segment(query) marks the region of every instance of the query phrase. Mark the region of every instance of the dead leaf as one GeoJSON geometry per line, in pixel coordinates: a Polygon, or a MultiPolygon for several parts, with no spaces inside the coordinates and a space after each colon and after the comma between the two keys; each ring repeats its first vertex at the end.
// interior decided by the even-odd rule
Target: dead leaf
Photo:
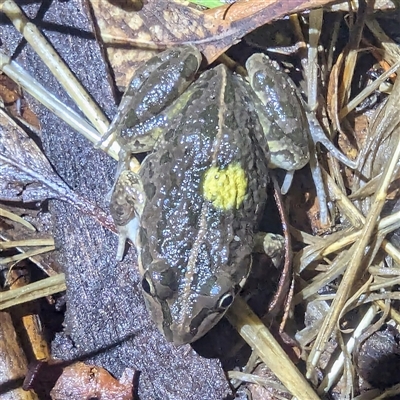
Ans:
{"type": "Polygon", "coordinates": [[[341,70],[344,62],[344,55],[342,52],[338,57],[336,62],[333,66],[330,75],[328,84],[327,101],[327,108],[328,114],[333,124],[335,130],[341,131],[339,116],[339,92],[339,83],[341,70]]]}
{"type": "Polygon", "coordinates": [[[264,22],[259,25],[252,27],[247,33],[259,26],[287,15],[297,13],[309,9],[320,8],[336,1],[318,0],[312,0],[308,1],[300,0],[295,0],[284,2],[280,0],[242,0],[232,4],[227,4],[223,6],[211,9],[205,12],[207,15],[212,16],[217,19],[233,22],[249,18],[250,17],[254,20],[258,21],[260,12],[263,16],[264,22]]]}
{"type": "Polygon", "coordinates": [[[4,104],[4,106],[7,110],[14,118],[23,120],[25,124],[27,124],[35,129],[39,129],[40,124],[38,119],[34,113],[30,110],[19,86],[7,76],[0,74],[0,99],[4,104]]]}
{"type": "Polygon", "coordinates": [[[258,27],[283,16],[326,5],[336,1],[318,0],[307,1],[301,0],[293,0],[289,2],[256,0],[244,2],[238,2],[233,5],[228,5],[204,12],[173,1],[149,0],[139,12],[128,11],[105,0],[92,0],[92,5],[99,34],[106,47],[108,59],[113,69],[117,86],[126,87],[132,74],[138,65],[152,56],[156,50],[161,50],[170,46],[191,43],[200,49],[209,63],[213,61],[227,49],[238,42],[245,35],[258,27]]]}
{"type": "Polygon", "coordinates": [[[5,75],[0,75],[0,96],[4,102],[5,103],[7,104],[12,103],[16,101],[20,98],[19,90],[18,89],[18,85],[5,75]]]}
{"type": "Polygon", "coordinates": [[[133,386],[134,370],[130,369],[126,369],[122,375],[120,381],[114,378],[103,368],[95,366],[88,366],[81,362],[78,362],[65,368],[62,374],[59,378],[50,394],[53,400],[86,399],[98,398],[104,400],[131,400],[133,397],[133,386]]]}

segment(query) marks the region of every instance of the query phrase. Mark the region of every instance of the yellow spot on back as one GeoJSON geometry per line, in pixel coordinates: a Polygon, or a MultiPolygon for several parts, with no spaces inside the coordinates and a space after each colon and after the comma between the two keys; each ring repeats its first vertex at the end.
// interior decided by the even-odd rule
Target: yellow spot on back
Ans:
{"type": "Polygon", "coordinates": [[[238,209],[243,202],[247,189],[247,184],[248,184],[245,172],[239,163],[229,164],[226,169],[221,169],[215,166],[211,167],[205,172],[203,186],[203,194],[206,200],[210,201],[216,209],[217,208],[227,210],[234,208],[238,209]]]}

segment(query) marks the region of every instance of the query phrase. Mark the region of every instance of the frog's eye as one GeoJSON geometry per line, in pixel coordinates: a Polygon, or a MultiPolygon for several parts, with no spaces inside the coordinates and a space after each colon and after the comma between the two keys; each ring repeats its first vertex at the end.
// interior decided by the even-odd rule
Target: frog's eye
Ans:
{"type": "Polygon", "coordinates": [[[218,307],[222,309],[227,309],[232,303],[234,299],[234,296],[229,292],[227,293],[226,293],[220,298],[218,303],[218,307]]]}
{"type": "Polygon", "coordinates": [[[155,294],[155,290],[154,285],[151,279],[150,278],[148,273],[144,273],[146,274],[144,275],[141,283],[143,291],[148,294],[152,296],[156,295],[155,294]]]}

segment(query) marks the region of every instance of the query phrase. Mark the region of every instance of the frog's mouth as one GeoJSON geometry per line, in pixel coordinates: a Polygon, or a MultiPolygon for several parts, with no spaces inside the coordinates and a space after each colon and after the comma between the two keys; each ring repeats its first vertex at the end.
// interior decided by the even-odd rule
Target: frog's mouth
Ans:
{"type": "Polygon", "coordinates": [[[213,327],[217,324],[226,311],[204,308],[190,321],[186,323],[178,323],[173,322],[170,324],[163,324],[162,331],[169,342],[172,342],[176,345],[182,345],[194,342],[203,336],[213,327]]]}
{"type": "Polygon", "coordinates": [[[207,333],[221,319],[225,312],[225,310],[212,309],[204,307],[197,314],[197,315],[189,320],[185,319],[177,323],[172,317],[170,306],[166,300],[157,299],[157,301],[146,293],[144,297],[145,299],[146,305],[154,322],[161,333],[163,333],[167,341],[172,342],[176,345],[182,345],[194,342],[207,333]]]}
{"type": "Polygon", "coordinates": [[[201,296],[197,293],[191,293],[194,297],[182,305],[176,298],[171,299],[169,298],[164,299],[158,296],[154,297],[150,294],[148,290],[143,290],[145,302],[153,321],[161,333],[163,333],[167,341],[172,342],[176,345],[181,345],[191,343],[199,339],[218,323],[232,303],[236,295],[242,287],[238,284],[235,288],[231,288],[218,298],[205,295],[201,296]]]}

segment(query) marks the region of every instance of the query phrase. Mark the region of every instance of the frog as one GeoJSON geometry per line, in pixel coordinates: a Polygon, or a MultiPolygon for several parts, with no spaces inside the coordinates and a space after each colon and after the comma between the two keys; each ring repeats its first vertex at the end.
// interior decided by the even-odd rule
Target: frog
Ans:
{"type": "Polygon", "coordinates": [[[133,242],[137,250],[142,292],[151,317],[166,339],[176,345],[191,343],[203,336],[221,319],[243,287],[251,270],[253,248],[263,246],[267,253],[283,247],[281,236],[259,232],[258,226],[264,211],[271,168],[279,167],[291,171],[301,168],[308,162],[309,154],[306,117],[294,85],[288,82],[286,74],[275,67],[267,57],[261,54],[251,55],[246,65],[249,76],[249,83],[222,64],[198,74],[202,59],[201,53],[193,46],[185,45],[162,52],[143,65],[134,75],[122,99],[117,113],[107,133],[114,135],[121,147],[116,180],[111,194],[110,211],[119,232],[118,259],[122,259],[127,238],[133,242]],[[138,171],[133,171],[130,165],[131,154],[148,152],[138,171]]]}

